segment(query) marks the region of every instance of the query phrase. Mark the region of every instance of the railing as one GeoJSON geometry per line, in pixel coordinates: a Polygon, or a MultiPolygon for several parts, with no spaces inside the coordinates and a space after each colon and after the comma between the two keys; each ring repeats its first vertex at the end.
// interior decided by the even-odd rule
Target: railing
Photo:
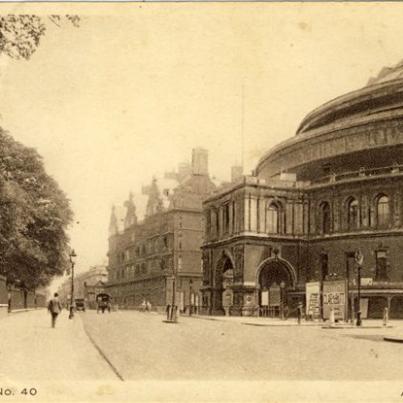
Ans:
{"type": "Polygon", "coordinates": [[[371,177],[383,175],[389,175],[399,173],[403,173],[403,165],[395,164],[394,165],[385,167],[375,168],[362,168],[358,170],[346,172],[338,174],[333,174],[325,176],[311,182],[313,185],[318,184],[322,184],[331,183],[364,177],[371,177]]]}

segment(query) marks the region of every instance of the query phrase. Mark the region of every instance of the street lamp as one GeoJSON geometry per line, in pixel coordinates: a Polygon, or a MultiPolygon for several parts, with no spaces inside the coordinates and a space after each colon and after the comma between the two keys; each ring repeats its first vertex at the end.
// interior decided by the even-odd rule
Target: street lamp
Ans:
{"type": "Polygon", "coordinates": [[[356,323],[357,327],[362,325],[361,314],[360,306],[361,292],[361,270],[364,258],[360,250],[361,249],[357,249],[354,255],[354,258],[357,264],[357,272],[358,292],[358,306],[356,316],[356,323]]]}
{"type": "Polygon", "coordinates": [[[360,300],[361,300],[361,265],[358,265],[357,269],[357,273],[358,291],[358,307],[356,324],[357,326],[361,326],[362,325],[360,300]]]}
{"type": "Polygon", "coordinates": [[[281,317],[281,319],[284,320],[284,294],[285,282],[283,281],[281,281],[280,286],[280,307],[281,313],[280,311],[281,317]]]}
{"type": "Polygon", "coordinates": [[[193,315],[192,314],[193,300],[192,302],[193,294],[192,287],[193,281],[191,278],[189,281],[189,316],[193,315]]]}
{"type": "Polygon", "coordinates": [[[69,319],[72,319],[74,316],[74,273],[75,259],[77,256],[74,250],[75,249],[72,249],[69,255],[69,259],[71,264],[71,289],[70,304],[70,308],[69,319]]]}
{"type": "Polygon", "coordinates": [[[175,323],[177,322],[176,311],[176,273],[175,263],[173,261],[172,274],[172,296],[171,305],[167,305],[167,319],[163,321],[166,323],[175,323]]]}
{"type": "Polygon", "coordinates": [[[172,304],[170,308],[170,311],[168,311],[168,315],[167,322],[172,323],[176,323],[177,319],[176,314],[176,274],[174,271],[172,281],[172,304]]]}

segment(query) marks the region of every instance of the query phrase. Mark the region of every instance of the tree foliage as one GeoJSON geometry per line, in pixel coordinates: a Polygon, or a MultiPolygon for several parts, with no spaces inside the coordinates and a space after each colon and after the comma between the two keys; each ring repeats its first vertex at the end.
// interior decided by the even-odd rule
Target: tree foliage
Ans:
{"type": "Polygon", "coordinates": [[[16,141],[0,127],[0,273],[6,276],[9,283],[17,283],[29,289],[43,285],[47,285],[53,276],[62,274],[68,266],[68,237],[65,230],[72,219],[72,214],[68,200],[54,179],[46,174],[41,157],[34,149],[26,147],[16,141]]]}
{"type": "Polygon", "coordinates": [[[4,54],[15,59],[29,59],[38,47],[42,38],[46,31],[46,22],[49,21],[60,27],[64,20],[78,28],[80,21],[80,17],[76,15],[67,15],[63,16],[57,15],[52,15],[48,17],[42,17],[35,15],[20,15],[8,14],[10,15],[0,16],[0,54],[4,54]]]}

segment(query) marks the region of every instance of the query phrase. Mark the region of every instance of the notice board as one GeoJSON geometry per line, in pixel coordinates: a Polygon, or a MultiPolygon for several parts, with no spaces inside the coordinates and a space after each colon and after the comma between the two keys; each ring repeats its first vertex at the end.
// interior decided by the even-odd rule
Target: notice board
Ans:
{"type": "Polygon", "coordinates": [[[332,280],[328,281],[323,281],[323,315],[324,319],[329,319],[331,307],[334,311],[335,319],[344,320],[347,318],[347,284],[346,280],[332,280]]]}

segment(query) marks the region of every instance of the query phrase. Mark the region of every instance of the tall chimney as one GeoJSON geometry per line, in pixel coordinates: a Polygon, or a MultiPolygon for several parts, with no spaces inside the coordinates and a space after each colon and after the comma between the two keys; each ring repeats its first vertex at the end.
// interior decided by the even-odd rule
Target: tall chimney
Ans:
{"type": "Polygon", "coordinates": [[[195,175],[208,175],[208,152],[206,149],[200,148],[196,148],[192,150],[192,173],[195,175]]]}
{"type": "Polygon", "coordinates": [[[243,167],[241,166],[232,166],[231,169],[231,182],[235,182],[240,179],[243,175],[243,167]]]}

